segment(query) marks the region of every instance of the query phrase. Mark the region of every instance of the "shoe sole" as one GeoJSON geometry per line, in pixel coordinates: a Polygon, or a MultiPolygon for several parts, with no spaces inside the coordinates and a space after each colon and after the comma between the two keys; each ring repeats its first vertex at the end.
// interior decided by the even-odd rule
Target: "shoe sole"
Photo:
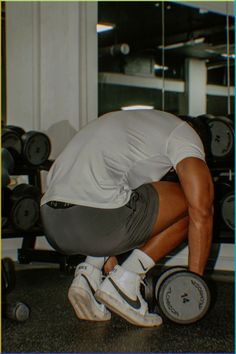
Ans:
{"type": "Polygon", "coordinates": [[[79,319],[94,321],[106,321],[110,320],[111,316],[104,316],[103,312],[98,309],[94,303],[94,300],[89,292],[84,289],[80,287],[70,287],[69,291],[68,292],[68,298],[71,304],[74,309],[76,314],[79,319]]]}
{"type": "Polygon", "coordinates": [[[101,289],[98,289],[95,295],[98,300],[105,304],[107,308],[114,312],[118,315],[122,317],[129,322],[137,326],[146,327],[158,327],[162,324],[162,320],[160,316],[160,322],[158,323],[148,323],[144,316],[141,315],[136,312],[131,308],[126,306],[126,308],[124,307],[124,303],[121,302],[107,293],[102,291],[101,289]],[[136,317],[134,318],[133,318],[127,315],[129,313],[132,317],[132,315],[136,317]],[[122,307],[125,310],[121,311],[122,307]]]}

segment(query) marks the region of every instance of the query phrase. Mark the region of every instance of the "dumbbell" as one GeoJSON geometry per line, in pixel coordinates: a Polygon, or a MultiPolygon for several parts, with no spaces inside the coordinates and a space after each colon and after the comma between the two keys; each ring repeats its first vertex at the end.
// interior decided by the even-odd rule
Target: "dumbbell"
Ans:
{"type": "Polygon", "coordinates": [[[6,149],[10,152],[16,162],[19,159],[22,153],[22,149],[23,145],[20,135],[14,130],[4,127],[2,130],[1,136],[2,142],[2,147],[6,149]]]}
{"type": "Polygon", "coordinates": [[[225,195],[220,202],[221,206],[221,217],[227,229],[234,231],[235,229],[234,209],[234,192],[232,189],[232,191],[225,195]]]}
{"type": "MultiPolygon", "coordinates": [[[[158,288],[161,283],[162,283],[163,277],[158,270],[154,267],[147,273],[143,283],[143,287],[141,284],[141,292],[143,296],[148,304],[149,309],[152,313],[155,309],[157,305],[155,293],[155,289],[158,288]]],[[[186,270],[186,268],[184,267],[178,266],[180,267],[174,267],[169,269],[162,274],[164,275],[168,275],[172,273],[174,271],[179,269],[180,270],[186,270]]]]}
{"type": "Polygon", "coordinates": [[[29,230],[38,222],[40,214],[40,193],[39,189],[35,186],[28,184],[20,184],[13,189],[12,197],[11,198],[12,202],[11,213],[11,220],[15,228],[26,231],[29,230]]]}
{"type": "Polygon", "coordinates": [[[222,116],[216,116],[211,117],[207,116],[206,121],[211,131],[211,153],[213,161],[224,161],[233,158],[234,152],[234,127],[233,122],[230,118],[222,116]]]}
{"type": "Polygon", "coordinates": [[[234,189],[231,183],[221,180],[219,180],[214,184],[215,188],[215,203],[214,207],[215,211],[214,220],[214,226],[215,226],[219,229],[224,229],[234,231],[235,227],[234,212],[234,189]]]}
{"type": "Polygon", "coordinates": [[[160,277],[157,280],[155,287],[155,297],[158,306],[163,315],[173,322],[180,324],[189,324],[194,323],[202,319],[209,309],[211,298],[209,289],[202,277],[192,272],[187,271],[187,269],[182,267],[173,267],[162,273],[160,277]]]}
{"type": "Polygon", "coordinates": [[[37,187],[29,184],[20,184],[12,190],[6,187],[2,189],[2,209],[4,212],[3,217],[7,218],[10,224],[15,228],[19,230],[27,231],[31,229],[38,222],[40,215],[40,192],[37,187]]]}
{"type": "Polygon", "coordinates": [[[4,318],[8,318],[19,322],[23,322],[29,319],[30,313],[30,308],[24,303],[20,302],[16,302],[12,304],[6,303],[2,303],[2,314],[4,318]]]}
{"type": "Polygon", "coordinates": [[[24,133],[25,135],[25,130],[21,127],[13,125],[7,125],[6,128],[12,131],[13,131],[19,135],[21,137],[24,133]]]}
{"type": "Polygon", "coordinates": [[[51,144],[49,139],[47,135],[41,132],[37,131],[33,131],[25,132],[23,128],[15,126],[9,125],[2,130],[2,138],[3,146],[9,150],[9,151],[13,151],[13,154],[16,160],[19,164],[22,161],[31,166],[39,166],[47,161],[51,152],[51,144]]]}
{"type": "Polygon", "coordinates": [[[41,132],[34,131],[30,131],[22,135],[23,147],[22,155],[25,162],[33,166],[39,166],[47,161],[49,157],[51,150],[51,144],[49,139],[47,135],[41,132]]]}
{"type": "Polygon", "coordinates": [[[154,292],[155,280],[156,277],[154,273],[153,274],[153,269],[146,274],[146,276],[144,280],[142,284],[141,282],[141,293],[148,305],[149,311],[154,313],[156,305],[154,292]]]}
{"type": "Polygon", "coordinates": [[[7,149],[3,148],[2,148],[1,152],[2,164],[2,186],[7,186],[10,182],[10,175],[13,171],[15,166],[13,157],[9,151],[7,149]]]}
{"type": "Polygon", "coordinates": [[[16,282],[14,262],[9,258],[3,258],[2,261],[2,316],[6,318],[7,318],[21,322],[25,321],[29,318],[30,312],[30,311],[29,307],[25,304],[21,302],[17,302],[12,304],[9,304],[6,300],[6,296],[14,289],[16,282]]]}

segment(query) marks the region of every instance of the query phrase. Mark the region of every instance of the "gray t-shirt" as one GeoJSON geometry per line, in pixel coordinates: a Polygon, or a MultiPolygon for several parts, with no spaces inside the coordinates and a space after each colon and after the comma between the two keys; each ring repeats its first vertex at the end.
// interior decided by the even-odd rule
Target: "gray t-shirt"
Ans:
{"type": "Polygon", "coordinates": [[[202,142],[193,128],[174,115],[160,111],[151,110],[140,110],[136,111],[120,111],[109,113],[90,123],[76,134],[56,160],[48,174],[47,183],[47,190],[40,203],[44,204],[52,200],[99,208],[116,208],[125,205],[129,200],[132,190],[143,184],[158,181],[173,167],[175,168],[180,161],[188,157],[205,158],[202,142]]]}

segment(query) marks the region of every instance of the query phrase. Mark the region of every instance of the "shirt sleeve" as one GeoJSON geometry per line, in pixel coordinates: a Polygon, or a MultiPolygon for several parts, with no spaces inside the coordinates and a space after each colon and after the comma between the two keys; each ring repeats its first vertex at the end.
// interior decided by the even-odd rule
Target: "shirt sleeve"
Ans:
{"type": "Polygon", "coordinates": [[[178,163],[185,158],[190,157],[195,157],[205,161],[205,157],[204,148],[202,142],[200,138],[193,128],[192,128],[188,123],[184,122],[174,129],[167,140],[166,151],[167,156],[175,169],[178,163]]]}

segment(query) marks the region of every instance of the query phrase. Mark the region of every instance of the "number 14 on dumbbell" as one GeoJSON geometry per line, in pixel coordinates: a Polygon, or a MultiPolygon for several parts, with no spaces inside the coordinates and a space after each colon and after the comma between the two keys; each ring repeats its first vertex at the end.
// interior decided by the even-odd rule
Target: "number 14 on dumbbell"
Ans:
{"type": "Polygon", "coordinates": [[[172,267],[163,272],[153,284],[154,286],[154,296],[161,313],[170,320],[176,323],[183,324],[189,324],[194,323],[202,319],[209,309],[211,300],[210,292],[208,286],[203,278],[194,273],[190,272],[184,267],[172,267]]]}

